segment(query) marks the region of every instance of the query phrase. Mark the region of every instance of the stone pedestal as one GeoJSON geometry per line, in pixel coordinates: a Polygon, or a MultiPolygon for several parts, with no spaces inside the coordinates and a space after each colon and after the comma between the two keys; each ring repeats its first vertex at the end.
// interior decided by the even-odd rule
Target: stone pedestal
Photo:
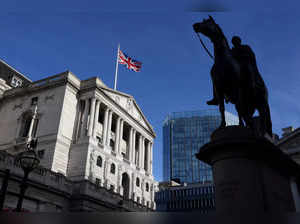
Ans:
{"type": "Polygon", "coordinates": [[[196,157],[200,160],[212,166],[214,182],[216,187],[216,211],[230,213],[257,212],[291,212],[295,211],[295,205],[291,189],[291,179],[296,178],[300,175],[300,166],[292,160],[276,146],[267,139],[254,136],[250,129],[237,126],[230,126],[223,129],[219,129],[214,132],[211,137],[211,141],[202,147],[196,157]]]}

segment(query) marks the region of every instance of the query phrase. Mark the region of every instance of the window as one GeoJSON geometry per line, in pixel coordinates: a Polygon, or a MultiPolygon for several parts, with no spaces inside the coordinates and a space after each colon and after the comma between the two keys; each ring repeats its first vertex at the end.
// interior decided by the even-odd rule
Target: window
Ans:
{"type": "Polygon", "coordinates": [[[24,118],[23,125],[23,130],[21,134],[21,137],[26,137],[28,136],[31,123],[32,117],[30,116],[26,116],[28,117],[24,118]]]}
{"type": "Polygon", "coordinates": [[[138,178],[136,178],[136,186],[139,187],[140,185],[140,179],[138,178]]]}
{"type": "Polygon", "coordinates": [[[114,191],[114,187],[115,189],[114,185],[110,185],[110,190],[113,191],[114,191]]]}
{"type": "Polygon", "coordinates": [[[149,185],[150,184],[146,183],[146,192],[149,192],[149,185]]]}
{"type": "Polygon", "coordinates": [[[115,174],[115,164],[113,162],[111,165],[110,172],[113,174],[115,174]]]}
{"type": "Polygon", "coordinates": [[[11,81],[11,86],[15,87],[19,87],[22,86],[22,80],[14,76],[11,81]]]}
{"type": "Polygon", "coordinates": [[[114,149],[114,145],[115,145],[113,140],[111,138],[110,141],[110,146],[112,149],[113,151],[114,149]]]}
{"type": "Polygon", "coordinates": [[[102,158],[103,157],[99,156],[97,158],[97,165],[98,167],[102,167],[102,158]]]}
{"type": "Polygon", "coordinates": [[[39,119],[35,118],[33,121],[33,117],[32,111],[28,111],[24,113],[23,113],[21,122],[20,126],[19,137],[34,137],[36,136],[38,127],[39,119]],[[31,123],[33,122],[33,126],[31,131],[29,134],[31,123]]]}
{"type": "Polygon", "coordinates": [[[37,105],[38,101],[38,97],[33,97],[31,100],[31,104],[32,106],[37,105]]]}
{"type": "Polygon", "coordinates": [[[101,179],[97,178],[96,179],[96,186],[99,187],[100,187],[101,183],[101,179]]]}
{"type": "Polygon", "coordinates": [[[45,150],[38,150],[38,156],[41,160],[42,159],[44,158],[45,150]]]}
{"type": "Polygon", "coordinates": [[[102,143],[102,141],[101,137],[97,136],[96,137],[96,138],[98,142],[99,143],[97,144],[102,143]]]}

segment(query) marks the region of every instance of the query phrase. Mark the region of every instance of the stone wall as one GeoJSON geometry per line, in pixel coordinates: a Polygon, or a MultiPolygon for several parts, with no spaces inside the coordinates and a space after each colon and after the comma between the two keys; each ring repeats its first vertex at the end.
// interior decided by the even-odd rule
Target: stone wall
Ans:
{"type": "MultiPolygon", "coordinates": [[[[75,181],[68,180],[64,175],[50,171],[51,170],[40,167],[30,173],[28,182],[29,186],[25,194],[25,198],[23,204],[23,209],[33,212],[85,211],[151,211],[151,210],[134,202],[131,200],[123,200],[123,197],[119,194],[110,191],[105,188],[96,185],[87,180],[75,181]]],[[[13,209],[16,207],[19,191],[20,182],[23,176],[23,172],[19,165],[15,163],[15,157],[5,152],[0,152],[0,185],[2,185],[5,169],[10,169],[10,175],[7,194],[6,192],[5,207],[7,209],[13,209]]]]}

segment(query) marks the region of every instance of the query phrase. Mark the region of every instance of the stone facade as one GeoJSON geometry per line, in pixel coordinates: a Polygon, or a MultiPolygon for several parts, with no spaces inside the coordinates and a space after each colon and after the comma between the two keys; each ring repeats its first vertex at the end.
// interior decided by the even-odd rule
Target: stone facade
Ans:
{"type": "MultiPolygon", "coordinates": [[[[100,212],[109,211],[152,211],[152,210],[132,200],[125,200],[120,194],[112,192],[105,188],[97,185],[87,180],[72,181],[63,175],[41,167],[39,167],[30,174],[28,184],[28,188],[25,195],[22,208],[26,211],[33,212],[64,212],[69,211],[73,212],[86,211],[96,211],[100,212]]],[[[10,172],[7,191],[5,195],[5,199],[4,210],[11,211],[16,208],[20,190],[19,186],[23,176],[23,172],[19,165],[15,161],[15,157],[3,151],[0,151],[0,185],[1,187],[5,175],[4,170],[9,169],[10,172]]]]}
{"type": "Polygon", "coordinates": [[[300,128],[295,129],[295,130],[291,127],[287,127],[289,128],[283,128],[283,135],[276,143],[276,145],[280,147],[283,151],[290,155],[290,156],[293,160],[299,164],[300,164],[300,128]]]}
{"type": "Polygon", "coordinates": [[[81,81],[72,73],[67,71],[60,74],[27,84],[21,88],[11,88],[7,87],[0,98],[0,149],[15,155],[23,150],[29,139],[38,138],[37,151],[41,159],[41,165],[47,169],[65,176],[71,181],[88,181],[150,208],[155,208],[154,195],[157,183],[152,176],[153,150],[153,142],[155,135],[153,129],[145,117],[132,96],[109,88],[97,77],[81,81]]]}
{"type": "Polygon", "coordinates": [[[7,64],[7,63],[0,59],[0,79],[3,79],[9,87],[21,87],[29,85],[32,81],[25,76],[14,68],[7,64]]]}

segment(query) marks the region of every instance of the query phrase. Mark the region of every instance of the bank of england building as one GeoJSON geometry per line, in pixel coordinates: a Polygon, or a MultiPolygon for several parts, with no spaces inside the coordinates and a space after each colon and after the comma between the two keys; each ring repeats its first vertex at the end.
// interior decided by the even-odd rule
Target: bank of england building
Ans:
{"type": "Polygon", "coordinates": [[[11,174],[5,206],[11,209],[17,201],[18,183],[22,176],[22,170],[13,161],[14,156],[25,150],[27,141],[34,139],[38,139],[36,150],[41,166],[30,175],[30,186],[24,202],[24,208],[30,211],[52,211],[56,210],[91,211],[106,211],[113,210],[136,211],[155,210],[154,194],[157,188],[157,183],[152,175],[153,159],[153,143],[155,136],[155,132],[132,96],[108,87],[97,77],[81,80],[69,70],[34,82],[3,61],[0,62],[0,170],[10,169],[11,174]]]}

